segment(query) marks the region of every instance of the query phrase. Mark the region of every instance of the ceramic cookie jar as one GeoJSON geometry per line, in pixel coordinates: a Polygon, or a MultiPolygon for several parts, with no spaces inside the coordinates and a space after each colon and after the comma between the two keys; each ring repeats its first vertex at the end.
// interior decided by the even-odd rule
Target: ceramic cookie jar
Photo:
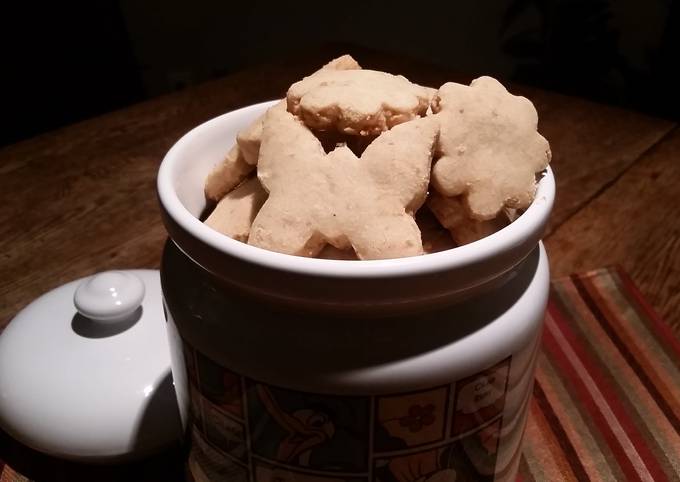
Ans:
{"type": "Polygon", "coordinates": [[[205,206],[203,183],[208,173],[230,147],[237,133],[273,103],[263,103],[234,111],[202,124],[181,138],[166,155],[157,178],[162,217],[170,236],[164,250],[161,279],[170,345],[172,370],[188,441],[187,478],[195,480],[280,481],[511,481],[518,469],[549,286],[548,260],[539,239],[552,208],[555,186],[550,168],[540,178],[536,199],[514,223],[483,239],[451,250],[408,258],[368,261],[309,259],[266,251],[225,237],[200,222],[205,206]]]}

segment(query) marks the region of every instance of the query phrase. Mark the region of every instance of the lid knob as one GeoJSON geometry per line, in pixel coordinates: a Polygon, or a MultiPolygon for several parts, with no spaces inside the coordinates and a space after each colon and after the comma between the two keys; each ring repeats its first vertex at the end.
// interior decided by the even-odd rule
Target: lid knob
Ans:
{"type": "Polygon", "coordinates": [[[125,320],[139,308],[142,303],[145,292],[145,286],[141,279],[132,273],[119,271],[109,271],[97,274],[81,282],[75,292],[74,297],[74,304],[79,313],[87,318],[102,322],[115,322],[125,320]]]}

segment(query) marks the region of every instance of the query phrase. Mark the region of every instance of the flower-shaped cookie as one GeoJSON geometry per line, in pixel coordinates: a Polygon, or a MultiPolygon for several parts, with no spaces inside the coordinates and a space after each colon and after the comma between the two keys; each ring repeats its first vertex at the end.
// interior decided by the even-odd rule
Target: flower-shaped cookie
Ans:
{"type": "Polygon", "coordinates": [[[323,70],[292,85],[287,92],[288,111],[300,116],[308,127],[321,130],[337,130],[346,134],[357,135],[376,135],[396,125],[416,118],[425,114],[433,93],[432,89],[414,84],[404,77],[371,70],[323,70]]]}
{"type": "Polygon", "coordinates": [[[433,99],[432,109],[440,121],[441,133],[437,151],[441,156],[434,166],[432,174],[432,184],[439,193],[447,197],[464,195],[470,215],[477,220],[492,220],[504,207],[525,209],[533,200],[536,188],[535,174],[546,168],[551,158],[549,143],[537,132],[537,113],[532,103],[526,98],[512,95],[497,81],[490,77],[480,77],[467,86],[450,82],[443,85],[433,99]]]}

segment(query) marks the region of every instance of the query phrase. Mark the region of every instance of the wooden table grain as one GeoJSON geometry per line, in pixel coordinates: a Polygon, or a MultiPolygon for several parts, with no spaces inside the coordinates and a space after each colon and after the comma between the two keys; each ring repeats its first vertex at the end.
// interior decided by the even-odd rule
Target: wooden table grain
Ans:
{"type": "MultiPolygon", "coordinates": [[[[222,113],[255,102],[281,97],[289,84],[312,71],[338,53],[333,49],[321,49],[293,58],[282,59],[71,126],[0,150],[0,330],[7,324],[19,309],[41,294],[65,282],[106,269],[157,268],[166,234],[160,219],[155,190],[155,174],[165,153],[180,136],[196,125],[222,113]]],[[[539,112],[539,129],[551,143],[558,191],[554,212],[544,238],[554,278],[614,264],[623,266],[675,333],[680,335],[680,216],[676,215],[680,197],[680,131],[678,123],[551,92],[513,85],[510,89],[533,100],[539,112]]],[[[408,59],[365,51],[351,52],[366,67],[402,73],[416,82],[436,86],[447,80],[470,80],[466,77],[408,59]]],[[[97,471],[97,480],[108,479],[97,471]]]]}

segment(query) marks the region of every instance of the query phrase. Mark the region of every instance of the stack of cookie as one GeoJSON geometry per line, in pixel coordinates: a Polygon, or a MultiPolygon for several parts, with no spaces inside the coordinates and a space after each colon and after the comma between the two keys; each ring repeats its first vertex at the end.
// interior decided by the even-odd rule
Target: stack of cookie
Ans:
{"type": "Polygon", "coordinates": [[[458,245],[471,242],[494,232],[510,222],[517,211],[527,208],[535,198],[536,174],[544,170],[550,161],[549,143],[537,132],[537,113],[531,101],[511,94],[496,80],[483,76],[467,86],[450,82],[436,89],[413,84],[403,77],[361,68],[350,56],[342,56],[289,88],[287,97],[238,134],[234,147],[206,179],[205,197],[218,204],[205,222],[209,227],[240,241],[269,250],[300,256],[328,256],[329,248],[340,258],[383,259],[424,254],[421,231],[414,217],[425,204],[458,245]]]}

